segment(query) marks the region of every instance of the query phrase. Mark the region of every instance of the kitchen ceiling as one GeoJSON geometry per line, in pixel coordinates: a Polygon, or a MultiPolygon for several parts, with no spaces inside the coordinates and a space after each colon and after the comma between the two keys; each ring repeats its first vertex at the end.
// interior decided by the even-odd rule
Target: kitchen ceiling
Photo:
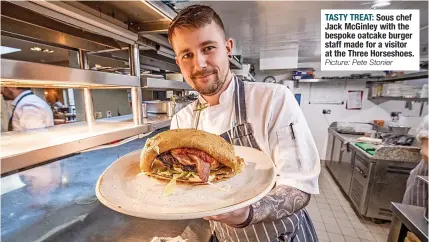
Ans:
{"type": "MultiPolygon", "coordinates": [[[[274,57],[283,56],[298,50],[298,63],[319,62],[320,58],[320,9],[370,9],[372,2],[354,1],[312,1],[269,1],[214,1],[192,2],[178,0],[169,2],[178,11],[189,5],[199,3],[211,6],[217,11],[223,20],[228,34],[236,40],[236,50],[244,56],[246,62],[256,63],[262,57],[274,57]]],[[[32,47],[32,43],[10,41],[2,36],[3,45],[6,46],[19,48],[21,44],[24,51],[1,56],[7,58],[23,59],[26,53],[28,58],[35,58],[29,61],[66,64],[68,57],[68,51],[59,49],[52,54],[38,53],[27,50],[32,47]]],[[[428,37],[428,1],[394,1],[387,9],[420,9],[420,24],[422,29],[420,34],[421,56],[427,56],[428,37]]],[[[145,20],[142,15],[136,14],[128,16],[129,8],[116,11],[114,15],[106,11],[118,6],[117,2],[110,2],[103,5],[108,16],[115,16],[115,19],[124,24],[130,21],[140,22],[145,20]]],[[[92,2],[86,2],[85,5],[93,7],[92,2]]]]}
{"type": "MultiPolygon", "coordinates": [[[[268,56],[273,57],[289,51],[294,48],[298,48],[299,63],[316,62],[320,62],[320,9],[367,9],[370,11],[373,1],[274,1],[209,1],[193,2],[178,2],[174,5],[176,12],[192,4],[201,4],[211,6],[219,14],[223,21],[226,29],[227,34],[236,40],[246,61],[255,62],[262,57],[268,56]]],[[[379,9],[420,9],[421,39],[420,43],[421,47],[421,55],[427,56],[428,36],[427,28],[428,24],[428,1],[393,1],[390,6],[379,9]],[[423,48],[426,50],[425,54],[423,48]]]]}

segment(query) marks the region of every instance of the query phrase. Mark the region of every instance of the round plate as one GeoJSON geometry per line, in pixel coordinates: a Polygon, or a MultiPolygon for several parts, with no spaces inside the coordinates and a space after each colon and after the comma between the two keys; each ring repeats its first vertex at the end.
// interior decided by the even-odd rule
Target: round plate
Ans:
{"type": "Polygon", "coordinates": [[[96,188],[96,194],[101,203],[118,212],[128,215],[150,219],[165,220],[173,220],[192,219],[221,214],[239,209],[252,204],[264,197],[274,186],[276,174],[274,164],[270,158],[259,150],[247,147],[234,146],[235,154],[245,159],[246,165],[241,173],[227,180],[219,182],[214,185],[190,185],[177,183],[173,194],[164,197],[164,189],[167,183],[140,173],[139,162],[141,150],[130,153],[120,158],[110,165],[99,178],[96,188]]]}

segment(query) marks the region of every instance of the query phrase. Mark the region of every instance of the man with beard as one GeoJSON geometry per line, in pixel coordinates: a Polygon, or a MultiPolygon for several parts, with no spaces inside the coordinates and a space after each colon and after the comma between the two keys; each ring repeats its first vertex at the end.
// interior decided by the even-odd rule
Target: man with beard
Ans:
{"type": "Polygon", "coordinates": [[[29,88],[1,87],[1,93],[5,101],[13,101],[11,102],[13,109],[9,120],[8,127],[8,131],[17,131],[42,128],[52,126],[54,125],[53,114],[51,109],[47,103],[43,100],[37,96],[33,94],[29,88]]]}
{"type": "Polygon", "coordinates": [[[184,128],[196,128],[219,135],[235,145],[248,146],[262,151],[271,157],[277,168],[276,186],[268,195],[253,205],[225,214],[206,218],[213,232],[212,241],[318,241],[310,218],[305,209],[311,195],[319,193],[318,180],[320,169],[320,159],[314,141],[305,119],[293,95],[286,86],[275,84],[242,82],[237,76],[232,74],[229,68],[229,61],[234,42],[226,38],[223,24],[219,16],[209,6],[193,5],[182,10],[171,23],[168,34],[170,42],[176,54],[176,60],[187,83],[200,93],[199,99],[176,114],[171,123],[171,129],[184,128]]]}

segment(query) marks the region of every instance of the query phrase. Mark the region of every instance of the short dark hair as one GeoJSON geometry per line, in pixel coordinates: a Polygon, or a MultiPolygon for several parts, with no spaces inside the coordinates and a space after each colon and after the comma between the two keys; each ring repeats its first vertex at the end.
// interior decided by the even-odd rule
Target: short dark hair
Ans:
{"type": "Polygon", "coordinates": [[[220,27],[223,32],[224,37],[225,35],[225,29],[222,21],[219,16],[211,7],[202,5],[191,5],[180,11],[171,23],[168,30],[168,39],[171,44],[172,42],[172,37],[176,29],[189,28],[187,29],[196,28],[201,28],[209,24],[213,21],[220,27]]]}

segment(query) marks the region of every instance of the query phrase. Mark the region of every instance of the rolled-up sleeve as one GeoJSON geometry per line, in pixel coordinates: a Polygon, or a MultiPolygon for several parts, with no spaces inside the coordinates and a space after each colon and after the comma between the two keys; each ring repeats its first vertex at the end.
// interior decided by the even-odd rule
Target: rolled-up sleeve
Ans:
{"type": "Polygon", "coordinates": [[[279,85],[272,98],[270,108],[270,118],[268,123],[269,145],[271,156],[276,165],[277,173],[277,184],[291,186],[310,194],[319,194],[318,178],[320,171],[320,159],[315,142],[312,135],[305,118],[294,96],[287,87],[279,85]]]}

